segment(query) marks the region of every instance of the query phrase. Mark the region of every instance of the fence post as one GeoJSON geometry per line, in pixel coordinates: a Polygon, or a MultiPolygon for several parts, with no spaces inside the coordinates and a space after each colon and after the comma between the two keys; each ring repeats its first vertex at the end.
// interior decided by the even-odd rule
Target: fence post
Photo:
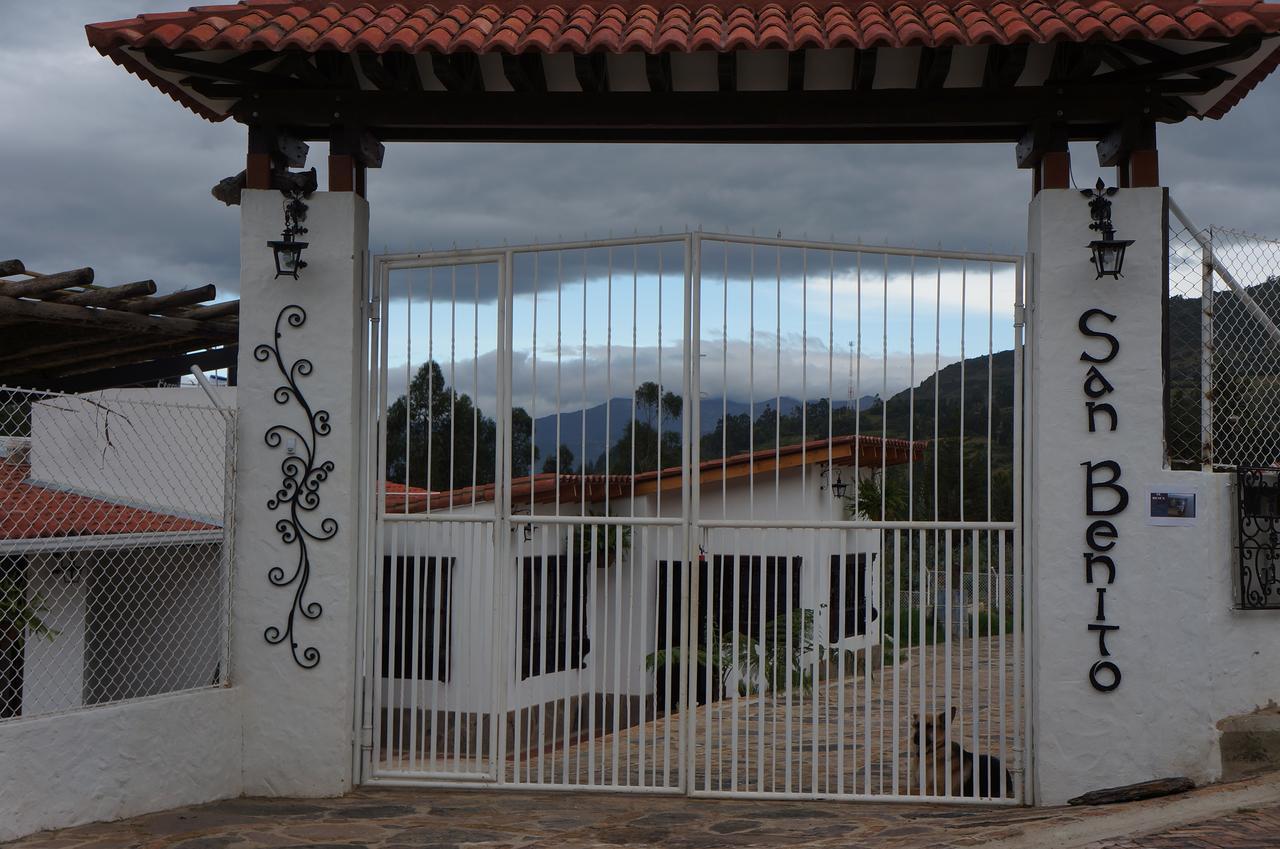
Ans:
{"type": "Polygon", "coordinates": [[[1213,409],[1212,405],[1213,383],[1212,367],[1213,347],[1213,281],[1214,267],[1213,244],[1213,231],[1210,227],[1208,241],[1202,244],[1201,309],[1200,403],[1201,433],[1201,465],[1203,471],[1212,471],[1214,459],[1213,452],[1213,409]]]}

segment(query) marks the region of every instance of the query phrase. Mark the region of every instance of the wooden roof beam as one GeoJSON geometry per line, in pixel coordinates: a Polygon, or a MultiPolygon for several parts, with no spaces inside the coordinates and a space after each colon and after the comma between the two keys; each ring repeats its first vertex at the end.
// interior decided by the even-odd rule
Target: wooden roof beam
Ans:
{"type": "Polygon", "coordinates": [[[109,388],[155,382],[188,374],[193,364],[207,370],[236,367],[237,352],[235,348],[221,348],[169,357],[78,374],[57,382],[58,390],[65,392],[86,392],[109,388]]]}
{"type": "Polygon", "coordinates": [[[181,312],[178,316],[201,321],[226,317],[238,317],[240,310],[240,301],[236,300],[203,306],[181,312]]]}
{"type": "Polygon", "coordinates": [[[142,334],[173,336],[203,335],[209,338],[236,341],[238,337],[238,326],[210,321],[203,322],[183,318],[150,316],[108,309],[91,309],[65,304],[23,300],[6,295],[0,297],[0,318],[25,320],[67,325],[76,325],[101,329],[108,328],[142,334]]]}
{"type": "Polygon", "coordinates": [[[150,297],[122,302],[117,308],[127,312],[162,315],[175,313],[183,308],[209,301],[217,296],[216,285],[209,284],[204,286],[156,297],[150,297]]]}
{"type": "Polygon", "coordinates": [[[40,297],[67,288],[91,285],[95,276],[92,268],[82,268],[50,275],[33,275],[33,279],[20,282],[0,282],[0,295],[11,298],[40,297]]]}
{"type": "Polygon", "coordinates": [[[7,375],[30,373],[45,376],[54,376],[78,364],[89,362],[97,364],[105,362],[105,357],[109,354],[116,363],[137,361],[145,358],[146,353],[153,356],[184,354],[203,348],[212,347],[207,338],[199,336],[158,339],[154,337],[119,344],[118,337],[88,342],[40,358],[38,367],[24,366],[23,362],[32,359],[10,354],[0,361],[0,373],[7,375]]]}
{"type": "Polygon", "coordinates": [[[50,302],[83,307],[106,307],[122,300],[152,295],[158,290],[153,280],[145,280],[111,287],[91,288],[84,291],[71,293],[59,292],[43,299],[50,302]]]}

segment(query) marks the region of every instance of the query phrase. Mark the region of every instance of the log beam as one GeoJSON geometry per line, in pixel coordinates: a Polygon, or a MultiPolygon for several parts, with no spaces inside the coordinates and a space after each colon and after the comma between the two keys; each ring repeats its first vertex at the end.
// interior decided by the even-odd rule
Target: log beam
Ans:
{"type": "Polygon", "coordinates": [[[216,285],[210,284],[157,297],[151,297],[127,301],[115,308],[128,312],[163,315],[173,314],[178,317],[191,317],[183,313],[178,313],[181,309],[211,300],[217,296],[216,285]]]}
{"type": "Polygon", "coordinates": [[[229,347],[98,370],[77,375],[58,381],[57,389],[64,392],[84,392],[115,387],[154,382],[187,374],[194,364],[205,370],[234,368],[238,351],[233,347],[229,347]]]}
{"type": "Polygon", "coordinates": [[[61,373],[78,364],[89,362],[97,364],[104,361],[104,355],[110,354],[116,361],[128,354],[127,360],[133,362],[160,356],[184,354],[210,345],[204,337],[186,337],[184,338],[150,339],[119,345],[101,341],[83,344],[52,355],[41,356],[38,362],[32,362],[34,357],[17,355],[0,364],[0,374],[8,375],[25,374],[38,374],[46,377],[61,373]]]}
{"type": "Polygon", "coordinates": [[[199,307],[179,313],[181,317],[197,320],[207,320],[226,317],[238,317],[240,310],[240,301],[237,300],[199,307]]]}
{"type": "Polygon", "coordinates": [[[104,309],[91,310],[65,304],[22,300],[3,294],[0,298],[0,317],[97,328],[109,328],[144,334],[172,336],[198,335],[235,341],[238,337],[238,326],[214,322],[204,322],[174,317],[157,317],[104,309]]]}
{"type": "Polygon", "coordinates": [[[121,300],[146,296],[154,294],[157,288],[154,281],[146,280],[112,287],[96,288],[74,293],[57,293],[43,300],[60,304],[83,307],[105,307],[121,300]]]}
{"type": "Polygon", "coordinates": [[[36,297],[67,288],[88,286],[93,283],[94,273],[93,268],[82,268],[56,274],[36,276],[30,280],[19,282],[0,282],[0,295],[11,298],[36,297]]]}

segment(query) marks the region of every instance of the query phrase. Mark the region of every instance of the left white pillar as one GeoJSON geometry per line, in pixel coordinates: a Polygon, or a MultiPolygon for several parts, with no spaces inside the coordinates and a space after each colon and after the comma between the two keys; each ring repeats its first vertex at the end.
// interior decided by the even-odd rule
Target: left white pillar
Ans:
{"type": "Polygon", "coordinates": [[[243,691],[244,792],[248,795],[337,795],[351,787],[357,606],[358,483],[361,347],[361,298],[368,229],[368,203],[353,193],[317,193],[308,199],[306,266],[299,279],[275,278],[273,255],[266,241],[278,238],[284,222],[281,193],[246,189],[242,196],[241,289],[235,551],[236,559],[232,612],[233,680],[243,691]]]}

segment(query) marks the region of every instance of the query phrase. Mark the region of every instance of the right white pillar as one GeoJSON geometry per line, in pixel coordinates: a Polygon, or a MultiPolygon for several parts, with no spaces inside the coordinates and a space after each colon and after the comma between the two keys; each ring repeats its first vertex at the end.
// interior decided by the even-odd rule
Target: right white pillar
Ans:
{"type": "Polygon", "coordinates": [[[1124,189],[1113,197],[1113,219],[1119,238],[1131,239],[1121,279],[1096,279],[1087,244],[1099,236],[1091,230],[1088,200],[1075,190],[1042,190],[1031,204],[1029,241],[1027,419],[1030,448],[1028,483],[1028,559],[1033,595],[1032,703],[1035,794],[1040,804],[1058,804],[1082,792],[1171,775],[1204,774],[1215,738],[1203,687],[1207,671],[1205,590],[1210,547],[1206,541],[1221,497],[1204,486],[1212,477],[1165,471],[1163,436],[1163,345],[1167,196],[1163,188],[1124,189]],[[1147,522],[1150,488],[1201,491],[1198,524],[1191,527],[1154,527],[1147,522]]]}

